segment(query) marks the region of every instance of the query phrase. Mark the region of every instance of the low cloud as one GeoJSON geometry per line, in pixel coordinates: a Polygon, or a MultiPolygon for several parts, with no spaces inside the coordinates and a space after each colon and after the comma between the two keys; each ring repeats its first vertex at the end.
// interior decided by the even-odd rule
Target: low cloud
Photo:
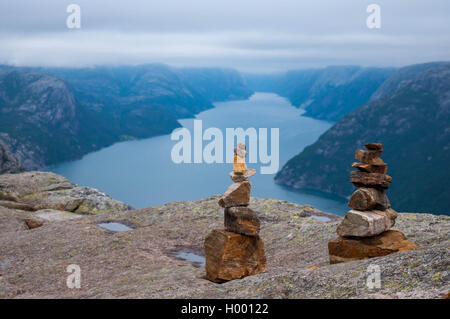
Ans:
{"type": "Polygon", "coordinates": [[[231,67],[250,72],[268,72],[299,68],[318,67],[334,64],[355,64],[369,66],[397,66],[439,60],[450,60],[450,22],[445,15],[445,9],[449,7],[448,0],[427,4],[421,1],[378,1],[382,8],[382,29],[370,30],[365,26],[366,6],[372,1],[335,1],[327,0],[306,2],[290,0],[207,1],[203,0],[188,1],[170,0],[164,2],[131,0],[126,2],[78,1],[82,9],[82,29],[70,30],[65,27],[66,6],[73,1],[6,1],[0,3],[0,63],[31,66],[60,66],[77,67],[110,64],[141,64],[158,62],[176,66],[218,66],[231,67]]]}

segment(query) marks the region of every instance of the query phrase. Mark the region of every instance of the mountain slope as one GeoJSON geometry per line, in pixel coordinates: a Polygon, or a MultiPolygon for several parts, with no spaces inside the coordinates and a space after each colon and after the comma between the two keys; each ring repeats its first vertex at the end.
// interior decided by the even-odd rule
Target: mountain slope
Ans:
{"type": "MultiPolygon", "coordinates": [[[[202,111],[213,107],[212,100],[213,96],[205,94],[208,90],[195,84],[195,76],[188,77],[181,70],[158,64],[116,67],[102,67],[75,69],[63,68],[19,68],[0,65],[0,136],[27,169],[37,169],[60,162],[76,159],[87,153],[112,144],[117,141],[138,138],[145,138],[168,133],[180,126],[177,120],[181,118],[189,118],[202,111]]],[[[244,83],[236,80],[236,74],[230,71],[211,71],[210,78],[216,77],[215,82],[228,83],[222,98],[248,98],[249,92],[244,83]]],[[[215,96],[220,96],[220,87],[215,91],[215,96]]]]}
{"type": "Polygon", "coordinates": [[[9,173],[15,173],[19,172],[23,170],[23,168],[19,160],[13,155],[9,149],[9,148],[1,139],[0,141],[0,174],[9,173]]]}
{"type": "Polygon", "coordinates": [[[204,97],[210,101],[224,101],[240,99],[246,99],[252,95],[253,91],[247,87],[241,74],[235,70],[222,68],[183,68],[179,70],[187,80],[193,84],[204,97]]]}
{"type": "Polygon", "coordinates": [[[354,152],[368,142],[384,143],[384,152],[382,157],[389,166],[388,174],[394,178],[388,195],[394,208],[403,211],[422,211],[438,213],[450,213],[450,172],[449,168],[450,154],[450,62],[426,70],[411,80],[400,85],[395,91],[365,105],[345,117],[320,137],[318,141],[290,160],[274,178],[277,183],[299,188],[315,189],[343,196],[350,196],[354,186],[349,182],[349,174],[354,157],[354,152]]]}
{"type": "Polygon", "coordinates": [[[395,70],[394,68],[362,68],[358,66],[331,66],[321,69],[312,69],[291,71],[287,72],[283,75],[279,74],[267,75],[246,75],[247,81],[252,89],[261,89],[265,91],[273,92],[288,98],[293,105],[304,108],[306,111],[305,116],[331,121],[336,121],[360,106],[368,102],[373,94],[379,87],[395,70]]]}

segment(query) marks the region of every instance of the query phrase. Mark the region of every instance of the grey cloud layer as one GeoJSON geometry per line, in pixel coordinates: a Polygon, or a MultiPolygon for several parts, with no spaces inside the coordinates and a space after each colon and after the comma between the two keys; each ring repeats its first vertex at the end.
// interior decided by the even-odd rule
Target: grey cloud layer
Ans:
{"type": "Polygon", "coordinates": [[[433,1],[432,5],[424,1],[368,1],[358,0],[349,1],[246,0],[223,0],[109,1],[52,1],[48,0],[18,1],[7,0],[0,3],[0,63],[21,65],[78,66],[105,64],[134,64],[160,62],[176,65],[205,66],[216,65],[234,67],[246,71],[274,71],[295,68],[322,66],[332,64],[355,64],[385,66],[410,64],[434,60],[450,60],[450,24],[449,13],[450,5],[448,1],[433,1]],[[382,30],[370,30],[365,27],[366,5],[375,2],[382,7],[382,30]],[[78,3],[82,9],[82,30],[68,30],[64,24],[68,14],[64,11],[69,3],[78,3]]]}

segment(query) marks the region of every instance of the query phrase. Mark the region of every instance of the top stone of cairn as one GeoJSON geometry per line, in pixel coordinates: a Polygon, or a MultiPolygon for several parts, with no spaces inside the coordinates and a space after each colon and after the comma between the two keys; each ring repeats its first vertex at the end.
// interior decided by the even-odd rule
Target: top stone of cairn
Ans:
{"type": "Polygon", "coordinates": [[[247,169],[247,167],[245,163],[245,158],[247,154],[246,149],[246,145],[242,143],[238,143],[237,147],[234,150],[233,170],[234,174],[244,174],[244,173],[247,169]]]}

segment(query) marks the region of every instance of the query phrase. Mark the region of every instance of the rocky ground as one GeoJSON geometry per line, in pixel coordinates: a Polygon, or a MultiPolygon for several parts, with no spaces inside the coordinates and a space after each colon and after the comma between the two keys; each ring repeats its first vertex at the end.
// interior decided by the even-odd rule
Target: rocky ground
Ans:
{"type": "Polygon", "coordinates": [[[178,258],[177,253],[181,251],[203,255],[203,242],[210,230],[223,227],[223,211],[217,204],[218,196],[191,202],[174,202],[161,206],[134,210],[98,191],[77,186],[55,174],[30,172],[12,175],[0,175],[0,187],[3,204],[0,204],[0,298],[7,298],[291,298],[441,298],[450,291],[450,217],[425,214],[400,213],[394,228],[405,233],[410,241],[419,244],[421,248],[372,259],[329,265],[327,243],[336,236],[336,229],[341,217],[321,212],[311,207],[277,200],[252,198],[249,206],[259,213],[267,260],[267,270],[261,274],[220,284],[212,283],[204,278],[204,268],[195,263],[178,258]],[[81,289],[68,289],[66,267],[75,263],[81,267],[81,289]],[[379,265],[381,272],[381,288],[370,290],[366,285],[369,265],[379,265]],[[97,224],[112,221],[128,225],[132,230],[115,232],[102,228],[97,224]],[[65,205],[75,198],[83,199],[79,205],[65,205]]]}

